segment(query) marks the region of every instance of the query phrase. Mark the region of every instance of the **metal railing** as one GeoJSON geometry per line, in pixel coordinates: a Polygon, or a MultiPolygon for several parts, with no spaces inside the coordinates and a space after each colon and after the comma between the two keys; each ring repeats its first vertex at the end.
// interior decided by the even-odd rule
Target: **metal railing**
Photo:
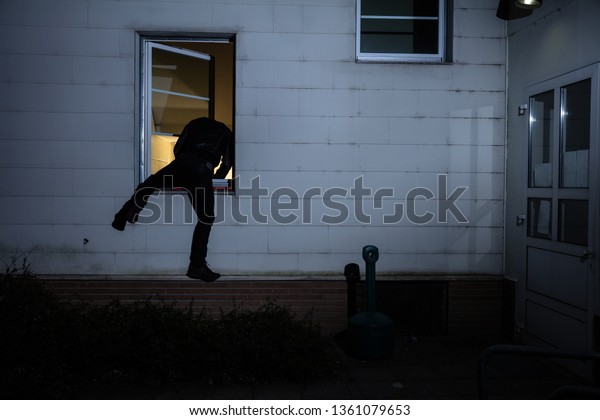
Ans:
{"type": "MultiPolygon", "coordinates": [[[[600,353],[586,353],[570,351],[553,348],[548,348],[533,346],[507,345],[495,345],[486,349],[480,354],[478,362],[478,391],[479,399],[488,399],[487,380],[487,366],[488,360],[492,357],[500,354],[511,355],[519,355],[531,357],[542,357],[556,359],[561,359],[578,360],[583,361],[588,360],[600,362],[600,353]]],[[[549,397],[554,398],[580,397],[583,398],[600,398],[600,388],[589,386],[563,386],[554,391],[549,397]]]]}

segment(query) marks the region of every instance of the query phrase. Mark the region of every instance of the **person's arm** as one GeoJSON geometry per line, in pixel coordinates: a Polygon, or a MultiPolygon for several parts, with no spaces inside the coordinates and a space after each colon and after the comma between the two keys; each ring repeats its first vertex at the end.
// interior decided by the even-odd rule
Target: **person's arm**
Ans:
{"type": "Polygon", "coordinates": [[[231,134],[229,134],[227,139],[220,166],[219,167],[214,175],[214,178],[219,179],[224,179],[232,167],[233,165],[233,139],[231,134]]]}

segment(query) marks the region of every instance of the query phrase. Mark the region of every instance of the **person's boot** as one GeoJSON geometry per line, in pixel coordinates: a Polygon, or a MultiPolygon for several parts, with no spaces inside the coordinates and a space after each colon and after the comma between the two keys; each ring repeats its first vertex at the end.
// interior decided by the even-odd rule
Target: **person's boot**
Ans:
{"type": "Polygon", "coordinates": [[[218,279],[221,275],[218,273],[212,271],[206,263],[199,265],[197,265],[190,263],[186,276],[193,279],[198,279],[205,282],[212,282],[218,279]]]}
{"type": "Polygon", "coordinates": [[[113,228],[119,231],[124,231],[127,222],[132,223],[132,224],[137,222],[139,214],[139,212],[136,208],[132,206],[128,211],[124,211],[125,205],[124,208],[119,211],[116,215],[111,225],[113,228]]]}

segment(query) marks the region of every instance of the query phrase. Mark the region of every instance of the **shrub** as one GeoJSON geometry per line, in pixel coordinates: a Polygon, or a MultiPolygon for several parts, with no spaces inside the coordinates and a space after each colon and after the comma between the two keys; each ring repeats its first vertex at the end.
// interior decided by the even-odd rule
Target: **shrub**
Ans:
{"type": "Polygon", "coordinates": [[[67,382],[70,380],[69,358],[73,336],[72,326],[77,322],[76,309],[71,305],[61,301],[27,269],[19,271],[7,269],[0,282],[0,342],[3,348],[3,356],[0,362],[0,392],[4,395],[50,396],[63,393],[67,382]]]}
{"type": "Polygon", "coordinates": [[[52,398],[77,396],[77,386],[87,383],[170,381],[205,383],[216,382],[266,382],[275,380],[308,381],[328,372],[329,363],[318,326],[308,318],[298,320],[290,309],[269,301],[256,310],[244,309],[240,306],[213,319],[204,313],[194,314],[190,305],[182,310],[174,305],[148,300],[125,304],[116,300],[106,305],[77,304],[61,300],[29,271],[16,273],[6,271],[0,282],[0,338],[5,356],[0,362],[0,396],[11,398],[52,398]]]}
{"type": "Polygon", "coordinates": [[[289,309],[269,301],[254,312],[238,307],[228,313],[222,313],[216,329],[216,353],[220,357],[224,374],[229,375],[231,381],[248,381],[259,382],[285,379],[299,381],[314,379],[327,370],[327,360],[319,329],[309,318],[298,320],[289,309]]]}

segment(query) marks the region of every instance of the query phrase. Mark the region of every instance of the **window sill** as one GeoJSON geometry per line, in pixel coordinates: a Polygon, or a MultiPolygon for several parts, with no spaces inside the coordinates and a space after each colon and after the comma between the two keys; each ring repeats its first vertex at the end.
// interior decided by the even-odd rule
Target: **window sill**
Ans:
{"type": "Polygon", "coordinates": [[[438,64],[443,65],[452,64],[452,62],[446,61],[438,57],[434,58],[422,57],[395,57],[385,56],[369,57],[359,56],[354,60],[358,63],[385,64],[438,64]]]}
{"type": "MultiPolygon", "coordinates": [[[[217,186],[213,186],[213,190],[216,194],[231,195],[235,195],[235,190],[233,186],[223,187],[217,186]]],[[[170,189],[161,190],[161,194],[163,193],[167,194],[176,195],[184,195],[186,191],[182,188],[174,187],[176,188],[170,189]]]]}

